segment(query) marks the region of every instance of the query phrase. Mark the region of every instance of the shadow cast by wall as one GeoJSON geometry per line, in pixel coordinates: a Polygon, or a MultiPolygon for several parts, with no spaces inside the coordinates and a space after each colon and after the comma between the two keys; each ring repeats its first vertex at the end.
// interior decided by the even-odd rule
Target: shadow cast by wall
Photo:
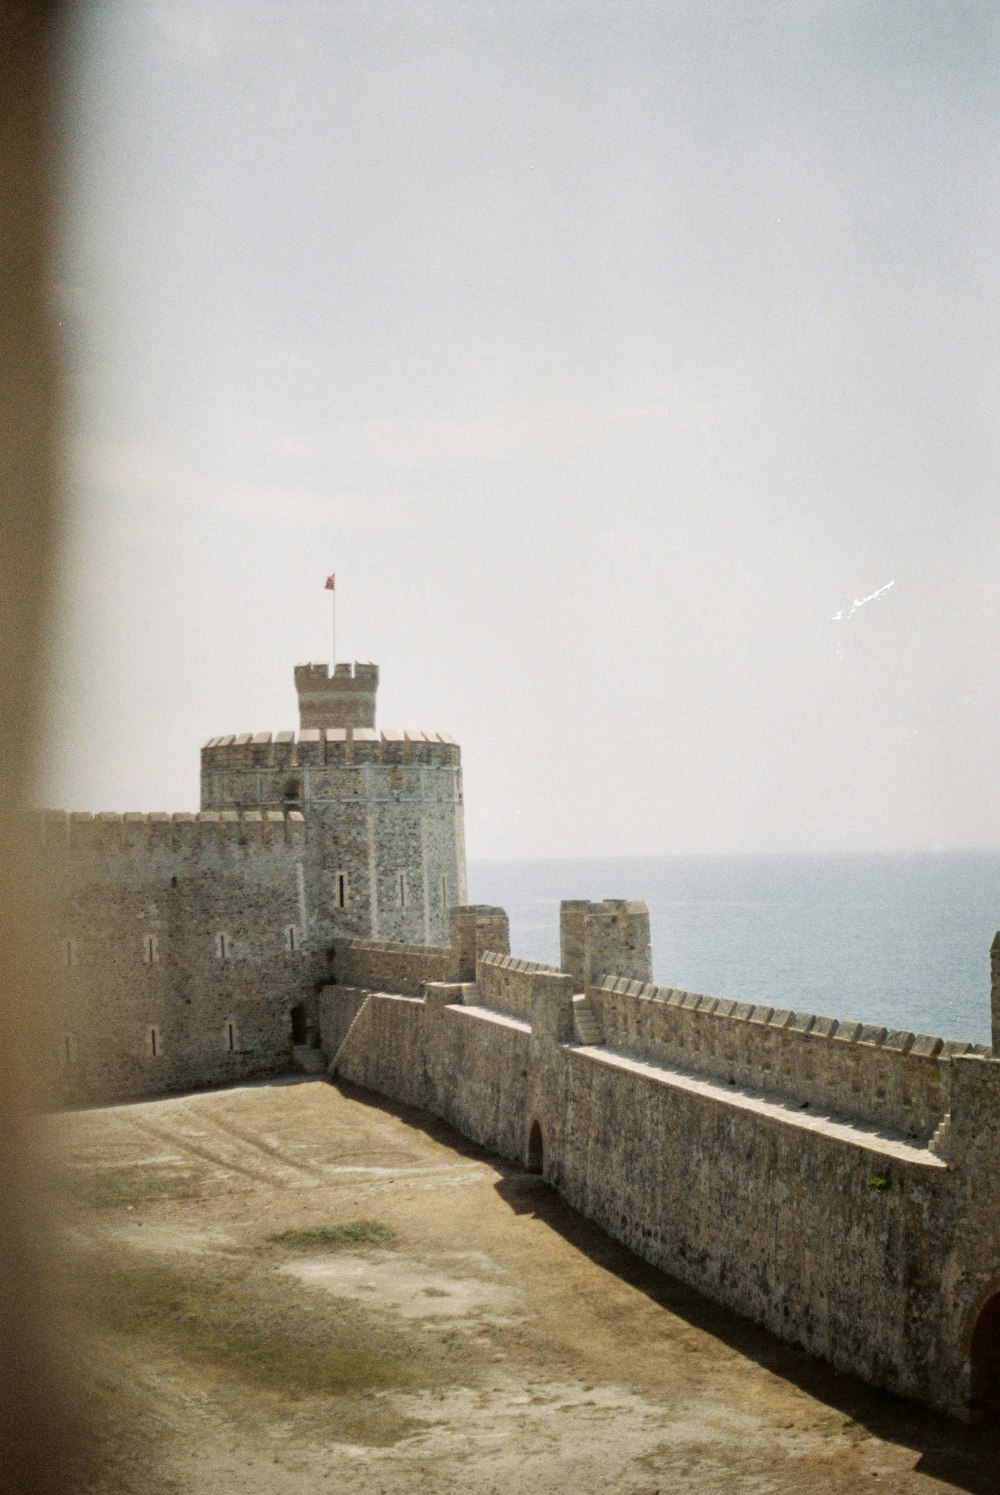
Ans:
{"type": "Polygon", "coordinates": [[[576,1212],[540,1175],[500,1157],[457,1132],[439,1117],[338,1079],[334,1084],[344,1096],[393,1117],[464,1158],[485,1163],[498,1175],[495,1192],[513,1212],[538,1219],[593,1263],[641,1293],[664,1310],[807,1394],[882,1440],[913,1451],[918,1457],[913,1471],[973,1495],[997,1495],[1000,1490],[1000,1429],[975,1429],[880,1390],[794,1346],[646,1262],[576,1212]]]}
{"type": "Polygon", "coordinates": [[[519,1166],[506,1160],[453,1129],[447,1122],[430,1113],[336,1077],[328,1082],[346,1098],[363,1104],[370,1109],[377,1110],[400,1121],[462,1157],[485,1163],[504,1177],[519,1178],[528,1176],[519,1166]]]}
{"type": "Polygon", "coordinates": [[[613,1274],[671,1314],[843,1415],[880,1439],[910,1449],[919,1455],[914,1472],[941,1480],[971,1495],[996,1495],[1000,1488],[1000,1429],[975,1429],[875,1388],[796,1347],[642,1260],[579,1214],[540,1176],[507,1165],[496,1185],[497,1193],[514,1212],[537,1218],[596,1265],[613,1274]]]}

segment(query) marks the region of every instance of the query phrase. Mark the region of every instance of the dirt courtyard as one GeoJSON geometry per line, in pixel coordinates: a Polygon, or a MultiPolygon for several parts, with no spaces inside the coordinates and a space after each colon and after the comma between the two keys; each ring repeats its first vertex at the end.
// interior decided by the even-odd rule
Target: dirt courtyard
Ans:
{"type": "Polygon", "coordinates": [[[342,1491],[378,1495],[632,1492],[636,1495],[845,1494],[878,1488],[904,1495],[1000,1491],[1000,1437],[976,1433],[866,1389],[650,1269],[572,1212],[541,1180],[485,1154],[431,1118],[319,1080],[262,1085],[56,1117],[45,1123],[68,1179],[61,1228],[67,1293],[79,1318],[77,1382],[84,1412],[94,1425],[81,1491],[273,1495],[342,1491]]]}

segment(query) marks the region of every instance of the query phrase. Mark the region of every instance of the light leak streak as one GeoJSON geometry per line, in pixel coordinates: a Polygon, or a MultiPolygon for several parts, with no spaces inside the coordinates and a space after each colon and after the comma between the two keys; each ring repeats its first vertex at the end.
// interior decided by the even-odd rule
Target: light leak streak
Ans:
{"type": "Polygon", "coordinates": [[[865,597],[860,599],[855,598],[849,609],[842,609],[832,616],[832,621],[836,622],[849,618],[859,609],[882,595],[895,585],[895,580],[889,582],[865,597]]]}

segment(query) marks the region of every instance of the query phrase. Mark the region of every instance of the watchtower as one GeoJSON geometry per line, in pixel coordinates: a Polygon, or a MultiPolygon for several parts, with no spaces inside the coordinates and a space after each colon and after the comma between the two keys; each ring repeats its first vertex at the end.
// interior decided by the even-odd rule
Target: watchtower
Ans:
{"type": "Polygon", "coordinates": [[[371,663],[337,663],[331,674],[326,663],[296,666],[294,673],[301,721],[301,732],[259,733],[213,738],[201,752],[201,805],[204,810],[300,811],[307,825],[301,889],[317,980],[324,975],[327,952],[342,937],[445,946],[449,941],[449,909],[467,902],[460,750],[451,738],[432,732],[379,730],[374,727],[379,668],[371,663]]]}
{"type": "Polygon", "coordinates": [[[294,670],[301,729],[350,728],[374,728],[379,671],[376,664],[340,662],[334,664],[334,674],[330,676],[327,663],[298,665],[294,670]]]}

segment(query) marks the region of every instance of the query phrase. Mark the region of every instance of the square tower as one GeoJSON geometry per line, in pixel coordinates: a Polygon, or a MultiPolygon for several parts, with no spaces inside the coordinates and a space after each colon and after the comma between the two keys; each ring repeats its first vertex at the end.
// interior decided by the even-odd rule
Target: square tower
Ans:
{"type": "Polygon", "coordinates": [[[298,700],[301,729],[346,728],[374,728],[379,669],[374,663],[335,663],[333,675],[329,674],[328,665],[311,663],[295,667],[295,682],[298,700]]]}

